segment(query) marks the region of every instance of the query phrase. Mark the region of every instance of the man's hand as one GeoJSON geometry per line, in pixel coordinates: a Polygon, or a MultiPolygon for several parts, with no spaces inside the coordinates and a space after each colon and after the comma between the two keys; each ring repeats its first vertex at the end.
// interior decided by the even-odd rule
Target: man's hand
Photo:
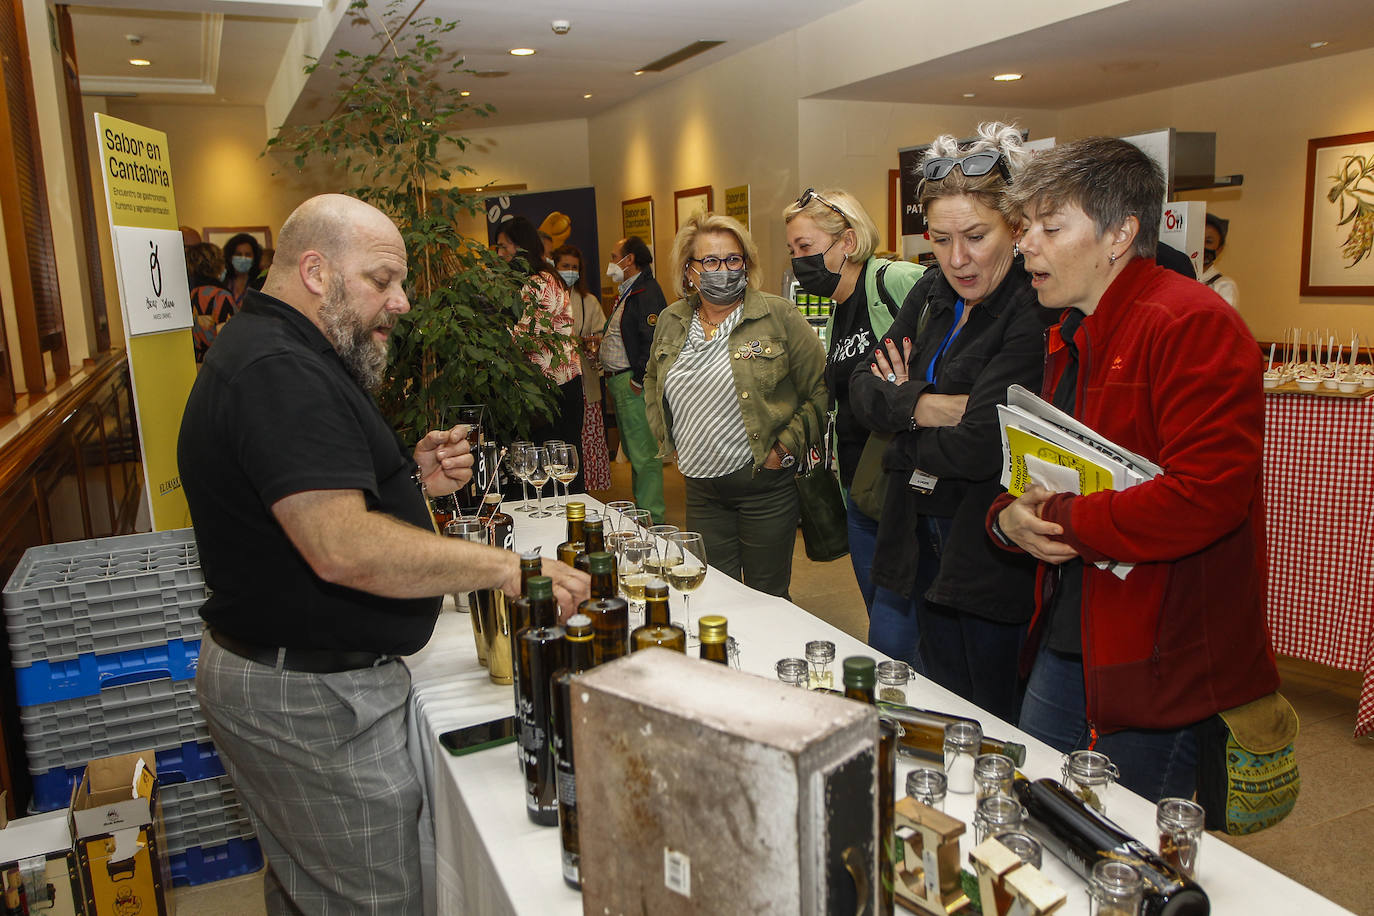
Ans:
{"type": "Polygon", "coordinates": [[[1045,562],[1058,565],[1078,556],[1077,550],[1067,544],[1051,539],[1063,533],[1062,526],[1040,518],[1041,506],[1055,494],[1039,485],[1031,485],[1026,492],[998,514],[998,524],[1004,534],[1028,553],[1045,562]]]}
{"type": "Polygon", "coordinates": [[[580,603],[588,599],[590,594],[590,577],[585,573],[555,560],[545,558],[542,562],[542,572],[553,580],[554,594],[560,608],[559,623],[564,623],[575,614],[580,603]]]}
{"type": "Polygon", "coordinates": [[[467,484],[473,477],[474,458],[466,438],[469,427],[461,424],[449,430],[435,430],[428,433],[417,445],[414,452],[414,458],[427,493],[431,496],[449,495],[467,484]]]}
{"type": "Polygon", "coordinates": [[[913,412],[913,418],[918,426],[928,428],[957,426],[961,421],[965,411],[968,399],[968,395],[948,395],[931,393],[920,395],[913,412]]]}

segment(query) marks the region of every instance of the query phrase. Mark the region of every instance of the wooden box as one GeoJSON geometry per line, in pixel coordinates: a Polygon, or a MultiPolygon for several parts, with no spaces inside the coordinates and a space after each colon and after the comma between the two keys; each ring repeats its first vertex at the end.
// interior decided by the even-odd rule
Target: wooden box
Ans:
{"type": "Polygon", "coordinates": [[[877,715],[872,706],[818,694],[661,649],[643,650],[580,676],[573,689],[573,722],[584,913],[593,914],[826,914],[875,913],[878,899],[876,774],[877,715]]]}

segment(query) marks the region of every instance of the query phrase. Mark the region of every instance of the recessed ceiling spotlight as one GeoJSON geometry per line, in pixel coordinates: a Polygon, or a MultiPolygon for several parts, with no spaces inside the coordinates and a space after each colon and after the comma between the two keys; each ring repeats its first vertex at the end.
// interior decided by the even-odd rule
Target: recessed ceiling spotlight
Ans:
{"type": "Polygon", "coordinates": [[[145,67],[150,66],[152,62],[150,60],[141,58],[131,58],[128,62],[132,65],[138,67],[145,67]]]}
{"type": "Polygon", "coordinates": [[[972,92],[967,92],[963,93],[963,98],[972,98],[976,97],[976,93],[972,92]]]}
{"type": "Polygon", "coordinates": [[[525,48],[514,48],[510,49],[509,53],[514,56],[531,56],[535,54],[537,50],[530,48],[525,48]]]}
{"type": "Polygon", "coordinates": [[[593,96],[593,94],[589,92],[588,93],[584,93],[583,98],[584,99],[591,99],[593,96]]]}
{"type": "Polygon", "coordinates": [[[1309,43],[1309,49],[1319,49],[1327,46],[1330,42],[1323,40],[1315,41],[1309,43]]]}
{"type": "Polygon", "coordinates": [[[470,97],[472,91],[468,90],[460,90],[460,97],[470,97]]]}
{"type": "Polygon", "coordinates": [[[1006,82],[1021,80],[1023,74],[1015,73],[1002,73],[991,78],[995,81],[1006,82]]]}
{"type": "Polygon", "coordinates": [[[642,70],[637,70],[633,71],[633,75],[638,76],[642,75],[645,71],[641,69],[642,70]]]}

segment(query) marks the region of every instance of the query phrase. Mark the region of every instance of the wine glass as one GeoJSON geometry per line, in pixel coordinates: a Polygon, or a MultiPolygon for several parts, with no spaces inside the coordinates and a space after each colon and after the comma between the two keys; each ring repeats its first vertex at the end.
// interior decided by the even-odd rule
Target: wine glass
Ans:
{"type": "Polygon", "coordinates": [[[637,616],[643,614],[646,584],[655,576],[646,570],[646,562],[654,556],[654,544],[644,537],[633,537],[621,542],[618,558],[620,574],[619,578],[621,586],[637,616]]]}
{"type": "Polygon", "coordinates": [[[528,496],[529,483],[525,470],[526,463],[523,456],[526,449],[533,447],[533,443],[525,440],[512,442],[508,455],[508,463],[512,473],[521,480],[523,497],[521,506],[513,510],[527,513],[531,512],[533,508],[529,505],[528,496]]]}
{"type": "Polygon", "coordinates": [[[550,439],[539,444],[549,452],[549,477],[554,480],[554,507],[551,511],[556,515],[564,514],[558,503],[558,491],[557,479],[563,468],[559,463],[561,455],[557,450],[565,444],[563,440],[555,439],[550,439]]]}
{"type": "Polygon", "coordinates": [[[646,570],[667,582],[667,554],[665,549],[666,539],[671,535],[678,533],[680,529],[675,526],[666,524],[648,527],[647,532],[650,540],[654,545],[654,556],[646,563],[646,570]]]}
{"type": "MultiPolygon", "coordinates": [[[[551,459],[553,462],[553,475],[556,481],[563,484],[564,490],[564,507],[569,499],[569,487],[572,481],[577,477],[579,469],[579,457],[577,447],[566,442],[550,448],[551,459]]],[[[556,514],[565,516],[565,509],[560,507],[556,514]]]]}
{"type": "Polygon", "coordinates": [[[552,517],[553,513],[544,509],[542,499],[542,488],[551,480],[549,454],[548,449],[543,447],[532,447],[525,450],[526,462],[526,467],[529,483],[535,487],[537,496],[537,503],[536,510],[530,514],[530,519],[552,517]]]}
{"type": "Polygon", "coordinates": [[[613,529],[605,534],[607,549],[617,553],[619,545],[628,540],[647,537],[646,533],[650,515],[648,511],[636,509],[633,503],[628,501],[616,501],[626,507],[619,510],[619,520],[613,522],[613,529]]]}
{"type": "Polygon", "coordinates": [[[707,572],[706,552],[701,534],[694,532],[678,532],[667,537],[665,543],[665,562],[667,581],[671,588],[682,593],[684,601],[684,628],[690,636],[694,631],[690,610],[690,593],[696,590],[703,582],[707,572]]]}

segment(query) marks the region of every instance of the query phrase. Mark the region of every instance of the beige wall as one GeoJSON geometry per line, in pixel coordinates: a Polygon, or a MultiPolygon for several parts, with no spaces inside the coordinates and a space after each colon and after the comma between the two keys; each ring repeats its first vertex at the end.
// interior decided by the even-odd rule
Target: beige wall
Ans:
{"type": "Polygon", "coordinates": [[[590,119],[591,180],[596,189],[600,240],[606,252],[621,235],[621,201],[651,194],[654,200],[655,266],[666,295],[672,300],[667,264],[674,233],[673,191],[711,184],[716,210],[724,210],[724,188],[750,184],[752,234],[760,249],[763,289],[776,292],[787,261],[778,212],[799,194],[797,101],[794,89],[796,61],[793,33],[788,34],[670,83],[590,119]]]}
{"type": "Polygon", "coordinates": [[[1374,71],[1374,50],[1367,50],[1061,111],[1061,138],[1068,139],[1098,133],[1127,134],[1160,127],[1217,132],[1216,172],[1245,175],[1242,188],[1191,193],[1180,196],[1208,201],[1208,209],[1230,220],[1227,246],[1218,264],[1240,287],[1240,310],[1258,339],[1279,339],[1287,327],[1328,328],[1345,340],[1353,328],[1374,341],[1374,297],[1299,297],[1307,141],[1312,138],[1374,130],[1374,85],[1367,76],[1374,71]]]}

